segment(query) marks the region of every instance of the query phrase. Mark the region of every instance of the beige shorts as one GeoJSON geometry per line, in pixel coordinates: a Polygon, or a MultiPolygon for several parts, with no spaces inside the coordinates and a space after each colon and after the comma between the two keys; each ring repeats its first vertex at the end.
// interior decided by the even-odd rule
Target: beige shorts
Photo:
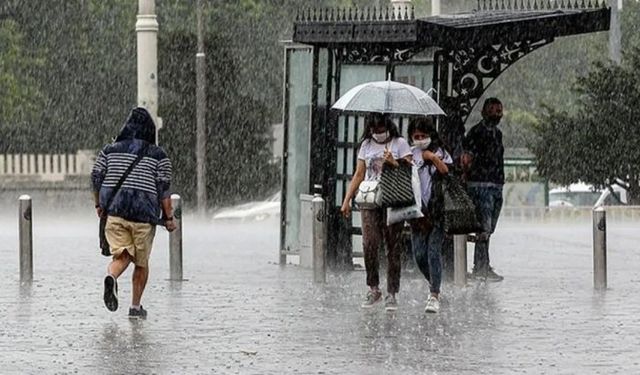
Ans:
{"type": "Polygon", "coordinates": [[[119,256],[126,250],[134,260],[134,265],[142,267],[148,267],[148,261],[152,246],[156,228],[153,224],[132,222],[119,217],[112,216],[108,216],[105,229],[105,235],[110,247],[111,254],[115,258],[119,256]]]}

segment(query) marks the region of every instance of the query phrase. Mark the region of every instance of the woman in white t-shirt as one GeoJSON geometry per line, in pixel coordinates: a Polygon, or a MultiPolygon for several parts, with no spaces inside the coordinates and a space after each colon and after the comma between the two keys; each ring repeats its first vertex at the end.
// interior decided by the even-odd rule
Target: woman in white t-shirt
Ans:
{"type": "MultiPolygon", "coordinates": [[[[361,209],[363,245],[366,273],[366,281],[369,289],[362,307],[366,308],[371,307],[382,299],[382,293],[379,288],[379,268],[378,253],[380,244],[384,241],[386,246],[387,262],[387,290],[388,294],[385,299],[385,310],[392,311],[397,309],[396,295],[399,291],[401,264],[402,242],[400,238],[404,223],[402,222],[386,226],[386,210],[382,208],[374,209],[361,209]]],[[[345,217],[349,217],[351,210],[351,202],[356,193],[361,182],[378,180],[382,173],[382,168],[385,163],[396,168],[400,162],[411,162],[411,148],[405,139],[401,137],[396,126],[387,115],[373,114],[364,119],[366,128],[358,151],[356,170],[343,201],[341,212],[345,217]]]]}
{"type": "Polygon", "coordinates": [[[430,294],[424,311],[430,313],[438,313],[440,306],[439,300],[442,275],[441,249],[444,237],[443,217],[433,217],[433,210],[426,210],[432,198],[432,190],[433,180],[436,174],[446,175],[448,171],[447,164],[453,164],[452,158],[443,147],[435,127],[430,118],[417,118],[410,121],[408,133],[413,146],[412,151],[414,164],[418,167],[418,173],[420,178],[422,194],[422,207],[425,218],[412,220],[411,224],[412,230],[412,248],[418,267],[430,284],[430,294]]]}

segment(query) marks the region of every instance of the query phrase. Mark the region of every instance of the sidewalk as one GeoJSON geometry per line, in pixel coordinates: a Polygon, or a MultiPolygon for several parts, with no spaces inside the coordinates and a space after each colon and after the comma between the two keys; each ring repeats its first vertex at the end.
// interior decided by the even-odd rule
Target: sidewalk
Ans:
{"type": "Polygon", "coordinates": [[[311,284],[312,271],[293,266],[278,266],[278,221],[239,224],[195,223],[188,217],[184,224],[184,274],[188,281],[169,283],[168,235],[160,228],[151,262],[151,275],[143,303],[149,314],[147,321],[131,322],[126,318],[131,293],[130,270],[120,279],[120,310],[110,314],[102,304],[102,278],[108,261],[97,253],[94,217],[37,221],[34,230],[34,284],[21,289],[18,279],[17,225],[12,218],[0,219],[0,273],[5,278],[0,293],[0,370],[3,374],[66,373],[93,374],[137,373],[146,374],[429,374],[599,374],[640,372],[640,362],[636,354],[640,342],[639,253],[640,233],[634,225],[609,225],[609,290],[603,294],[593,292],[591,232],[590,224],[563,226],[502,223],[492,241],[492,262],[505,279],[501,284],[471,284],[463,290],[445,284],[442,312],[434,316],[422,313],[428,290],[420,274],[403,272],[398,312],[387,315],[382,308],[362,312],[359,306],[366,290],[363,271],[329,275],[325,286],[311,284]]]}

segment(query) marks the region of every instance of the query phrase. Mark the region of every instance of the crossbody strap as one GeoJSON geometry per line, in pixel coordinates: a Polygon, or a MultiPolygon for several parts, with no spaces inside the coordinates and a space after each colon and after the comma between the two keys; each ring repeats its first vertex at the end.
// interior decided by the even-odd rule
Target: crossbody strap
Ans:
{"type": "Polygon", "coordinates": [[[140,152],[137,157],[134,161],[127,169],[117,183],[111,195],[106,204],[104,209],[106,213],[116,195],[122,186],[124,182],[128,176],[135,167],[145,156],[150,144],[147,144],[140,152]]]}

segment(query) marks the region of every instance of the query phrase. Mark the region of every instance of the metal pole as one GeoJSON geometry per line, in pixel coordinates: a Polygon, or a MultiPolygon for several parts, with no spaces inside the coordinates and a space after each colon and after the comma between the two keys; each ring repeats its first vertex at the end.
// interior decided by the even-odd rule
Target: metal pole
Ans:
{"type": "Polygon", "coordinates": [[[621,28],[619,20],[619,12],[622,7],[622,0],[609,0],[609,4],[611,9],[610,18],[609,45],[610,59],[619,65],[621,61],[621,28]]]}
{"type": "Polygon", "coordinates": [[[176,229],[169,234],[170,260],[170,280],[176,280],[180,281],[183,280],[183,273],[182,228],[182,210],[181,197],[177,194],[172,194],[171,198],[173,210],[173,215],[176,225],[176,229]]]}
{"type": "Polygon", "coordinates": [[[202,217],[206,210],[207,205],[206,182],[206,82],[206,62],[205,58],[201,0],[197,0],[197,40],[198,50],[196,54],[196,128],[196,151],[197,173],[197,202],[198,212],[202,217]]]}
{"type": "Polygon", "coordinates": [[[326,243],[325,239],[326,235],[326,223],[324,210],[325,202],[320,194],[316,193],[312,201],[313,221],[312,232],[313,236],[312,251],[314,278],[314,282],[319,283],[326,283],[326,243]]]}
{"type": "Polygon", "coordinates": [[[465,233],[460,235],[453,235],[454,245],[454,282],[456,286],[462,287],[466,286],[467,282],[467,237],[465,233]]]}
{"type": "MultiPolygon", "coordinates": [[[[158,131],[162,126],[162,120],[157,116],[158,98],[157,65],[157,35],[159,26],[155,12],[155,0],[139,0],[139,12],[137,16],[136,28],[137,42],[137,98],[138,105],[147,109],[152,116],[158,131]]],[[[158,137],[158,132],[156,132],[156,144],[158,137]]]]}
{"type": "Polygon", "coordinates": [[[19,247],[20,269],[20,282],[28,282],[33,280],[33,247],[32,224],[32,203],[30,195],[23,195],[19,197],[19,247]]]}
{"type": "Polygon", "coordinates": [[[598,290],[605,290],[607,287],[607,260],[606,237],[606,210],[602,207],[598,207],[593,210],[593,255],[594,277],[594,288],[598,290]]]}

